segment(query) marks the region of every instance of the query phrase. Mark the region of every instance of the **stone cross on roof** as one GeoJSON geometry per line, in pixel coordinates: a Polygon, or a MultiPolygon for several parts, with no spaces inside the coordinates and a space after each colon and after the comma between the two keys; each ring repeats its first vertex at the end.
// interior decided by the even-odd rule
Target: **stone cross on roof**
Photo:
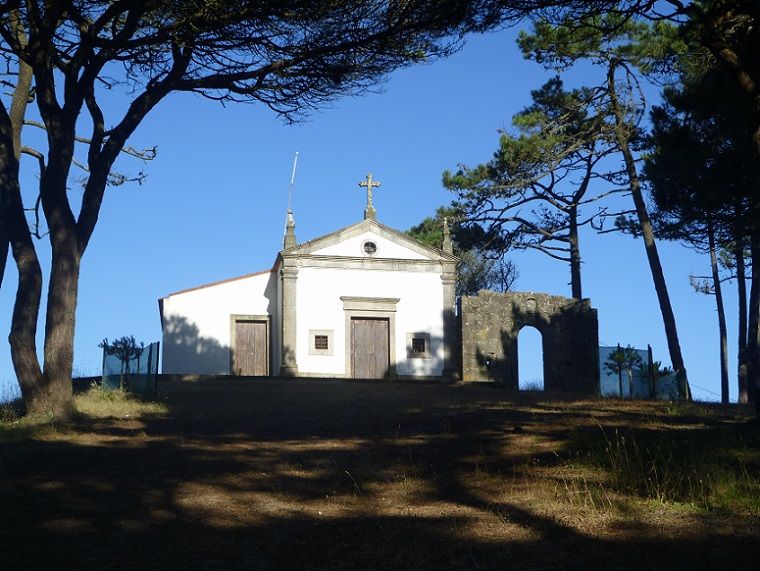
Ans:
{"type": "Polygon", "coordinates": [[[359,182],[359,187],[367,187],[367,206],[364,212],[364,219],[369,219],[376,220],[376,211],[372,202],[372,193],[373,187],[378,187],[382,184],[378,181],[374,181],[371,172],[366,176],[366,181],[359,182]]]}

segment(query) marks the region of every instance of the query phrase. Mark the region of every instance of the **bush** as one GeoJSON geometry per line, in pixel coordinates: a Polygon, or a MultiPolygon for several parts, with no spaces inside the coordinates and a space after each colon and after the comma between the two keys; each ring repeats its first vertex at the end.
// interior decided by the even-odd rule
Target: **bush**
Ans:
{"type": "Polygon", "coordinates": [[[18,399],[13,401],[0,404],[0,424],[5,423],[11,423],[16,422],[23,416],[25,408],[21,399],[18,399]]]}

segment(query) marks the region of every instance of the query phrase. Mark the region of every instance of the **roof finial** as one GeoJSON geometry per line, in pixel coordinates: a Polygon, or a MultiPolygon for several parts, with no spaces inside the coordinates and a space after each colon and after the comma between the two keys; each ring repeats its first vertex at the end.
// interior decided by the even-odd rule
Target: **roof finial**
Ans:
{"type": "Polygon", "coordinates": [[[372,202],[372,188],[381,186],[381,182],[374,181],[371,172],[366,176],[366,181],[359,182],[359,187],[367,187],[367,205],[364,212],[364,219],[376,220],[376,211],[372,202]]]}
{"type": "Polygon", "coordinates": [[[283,244],[283,249],[288,249],[297,245],[296,240],[295,231],[295,225],[293,215],[291,210],[289,209],[287,213],[286,233],[285,234],[283,244]]]}
{"type": "Polygon", "coordinates": [[[443,231],[442,250],[447,253],[453,254],[453,248],[449,230],[448,221],[447,217],[443,217],[443,231]]]}
{"type": "Polygon", "coordinates": [[[294,231],[295,227],[291,206],[297,164],[299,153],[295,152],[291,176],[288,192],[288,198],[285,233],[283,240],[283,246],[285,250],[296,245],[296,240],[294,231]]]}

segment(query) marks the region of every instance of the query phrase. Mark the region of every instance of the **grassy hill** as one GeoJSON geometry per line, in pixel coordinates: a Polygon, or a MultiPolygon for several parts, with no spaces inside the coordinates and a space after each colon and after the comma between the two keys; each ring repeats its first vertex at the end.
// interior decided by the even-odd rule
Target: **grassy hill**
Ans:
{"type": "Polygon", "coordinates": [[[499,568],[550,569],[757,568],[760,552],[760,427],[739,407],[602,400],[572,401],[560,395],[506,392],[493,387],[324,381],[207,379],[195,382],[164,382],[160,403],[140,403],[118,394],[95,391],[76,397],[80,415],[72,424],[57,425],[41,419],[0,420],[0,482],[1,562],[5,568],[362,569],[499,568]]]}

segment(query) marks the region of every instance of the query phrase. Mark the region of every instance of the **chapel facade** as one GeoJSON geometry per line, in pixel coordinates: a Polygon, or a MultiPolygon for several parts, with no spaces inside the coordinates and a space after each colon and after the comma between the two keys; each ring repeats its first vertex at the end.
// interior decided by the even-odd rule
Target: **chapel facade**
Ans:
{"type": "Polygon", "coordinates": [[[379,184],[369,175],[361,185],[367,188],[367,204],[362,221],[301,244],[296,241],[294,219],[289,211],[283,247],[270,270],[173,293],[159,300],[163,337],[163,372],[178,374],[226,374],[248,376],[326,377],[366,379],[456,379],[460,368],[455,294],[457,258],[453,255],[447,227],[441,248],[430,247],[377,221],[371,191],[379,184]]]}

